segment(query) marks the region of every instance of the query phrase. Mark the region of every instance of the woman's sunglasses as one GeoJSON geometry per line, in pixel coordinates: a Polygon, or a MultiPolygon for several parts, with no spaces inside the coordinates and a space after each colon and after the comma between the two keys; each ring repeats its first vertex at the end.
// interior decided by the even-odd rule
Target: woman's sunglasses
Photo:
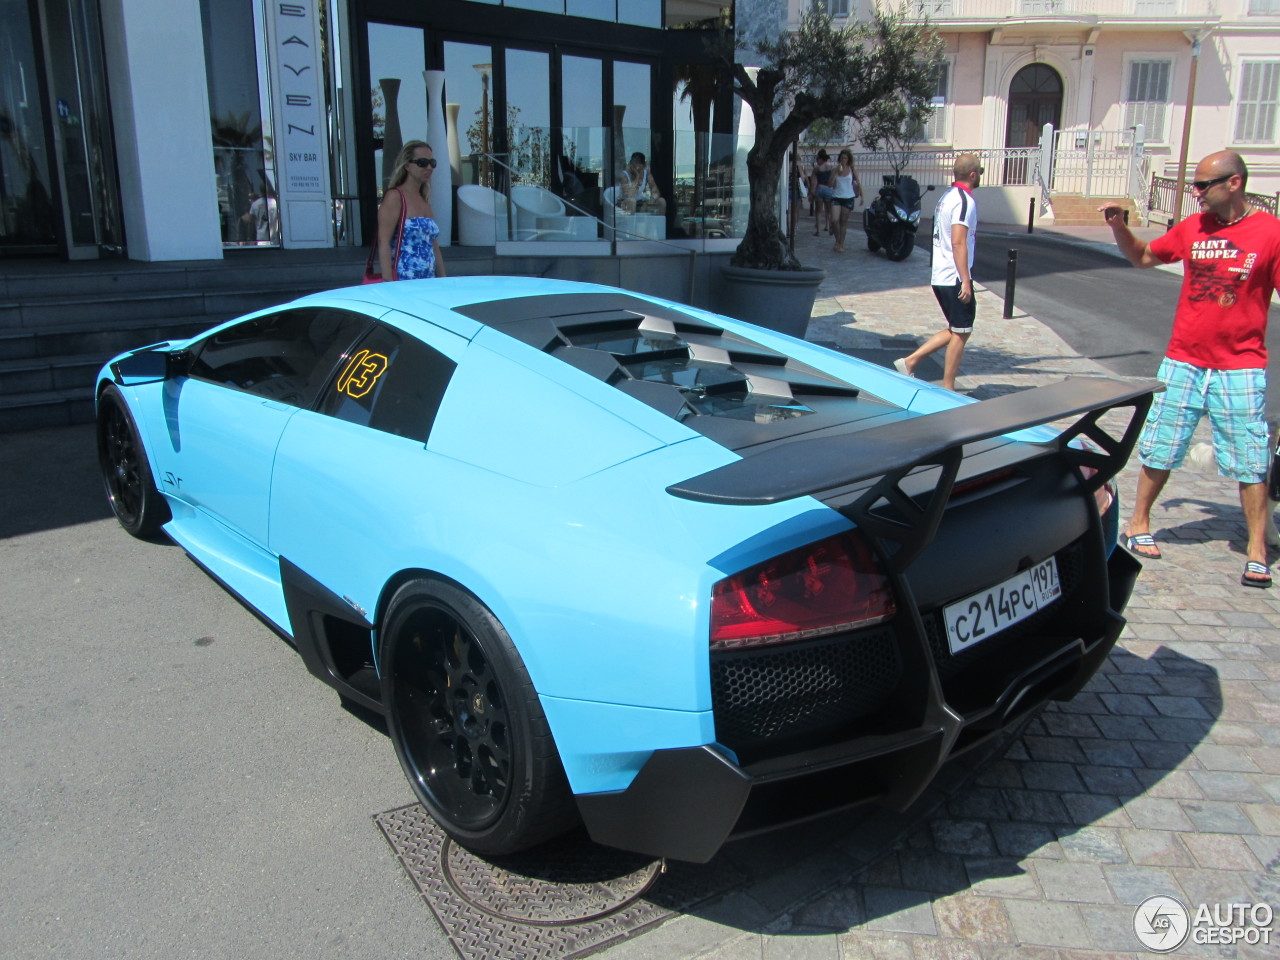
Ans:
{"type": "Polygon", "coordinates": [[[434,158],[413,158],[407,162],[422,168],[433,168],[437,166],[437,160],[434,158]]]}

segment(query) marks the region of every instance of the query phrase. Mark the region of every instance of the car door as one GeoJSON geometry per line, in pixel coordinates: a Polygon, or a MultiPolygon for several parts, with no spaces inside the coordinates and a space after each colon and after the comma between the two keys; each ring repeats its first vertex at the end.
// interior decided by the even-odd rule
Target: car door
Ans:
{"type": "Polygon", "coordinates": [[[350,350],[335,376],[323,390],[314,411],[303,411],[288,423],[277,454],[272,489],[271,550],[338,594],[371,610],[380,584],[378,571],[394,556],[412,526],[414,513],[436,509],[422,479],[429,473],[430,456],[425,449],[440,404],[467,341],[462,337],[405,317],[406,325],[422,327],[422,338],[380,322],[350,350]]]}
{"type": "MultiPolygon", "coordinates": [[[[310,306],[261,315],[220,330],[194,345],[187,376],[166,383],[165,401],[166,426],[155,457],[157,478],[166,493],[192,508],[194,518],[211,517],[232,528],[262,550],[267,550],[271,471],[279,439],[289,420],[302,408],[311,405],[348,346],[366,330],[372,320],[360,314],[310,306]]],[[[174,524],[181,527],[185,516],[175,510],[174,524]]]]}

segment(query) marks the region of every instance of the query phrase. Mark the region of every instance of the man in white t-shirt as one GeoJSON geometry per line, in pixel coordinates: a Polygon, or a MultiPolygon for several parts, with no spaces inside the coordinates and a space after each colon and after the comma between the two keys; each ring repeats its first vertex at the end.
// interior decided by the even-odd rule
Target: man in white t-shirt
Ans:
{"type": "Polygon", "coordinates": [[[970,152],[957,157],[954,166],[954,182],[938,202],[934,215],[931,284],[948,326],[932,336],[911,355],[893,362],[895,369],[908,376],[914,376],[914,370],[921,359],[945,347],[943,387],[955,391],[955,381],[967,340],[972,332],[975,315],[975,302],[971,273],[975,250],[978,218],[972,191],[977,188],[984,170],[978,157],[970,152]]]}

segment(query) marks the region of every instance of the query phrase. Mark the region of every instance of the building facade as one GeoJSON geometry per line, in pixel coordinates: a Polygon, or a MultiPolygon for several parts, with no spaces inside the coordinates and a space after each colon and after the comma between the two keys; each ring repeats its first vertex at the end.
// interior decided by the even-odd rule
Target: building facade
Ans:
{"type": "Polygon", "coordinates": [[[722,169],[732,174],[736,107],[726,87],[706,88],[706,37],[726,6],[721,0],[0,0],[0,255],[46,255],[74,259],[119,255],[145,260],[217,259],[234,249],[321,247],[367,242],[396,152],[409,139],[431,140],[439,163],[432,201],[452,243],[476,212],[459,204],[459,187],[470,201],[492,189],[503,197],[482,215],[490,242],[541,239],[609,239],[582,217],[606,214],[619,235],[681,238],[705,228],[699,207],[716,181],[706,175],[714,135],[722,169]],[[647,213],[622,203],[627,159],[639,152],[671,208],[647,213]],[[701,156],[704,170],[676,174],[701,156]]]}
{"type": "MultiPolygon", "coordinates": [[[[1047,123],[1057,131],[1057,150],[1067,152],[1098,145],[1098,157],[1103,150],[1132,152],[1139,124],[1150,176],[1175,178],[1184,162],[1189,176],[1200,157],[1226,147],[1240,152],[1250,168],[1249,191],[1269,195],[1280,191],[1280,0],[905,0],[906,13],[932,22],[946,44],[934,102],[935,114],[918,149],[998,149],[1036,146],[1047,123]]],[[[837,19],[865,17],[879,0],[820,0],[837,19]]],[[[791,0],[789,15],[793,25],[813,0],[791,0]]]]}

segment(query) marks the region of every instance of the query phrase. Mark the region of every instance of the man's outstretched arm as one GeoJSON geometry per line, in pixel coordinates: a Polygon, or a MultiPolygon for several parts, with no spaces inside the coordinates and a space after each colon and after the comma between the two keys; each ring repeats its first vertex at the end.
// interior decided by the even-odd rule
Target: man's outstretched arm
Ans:
{"type": "Polygon", "coordinates": [[[1136,236],[1130,229],[1125,221],[1125,209],[1118,204],[1108,204],[1099,208],[1107,225],[1111,227],[1118,249],[1133,265],[1142,268],[1154,267],[1164,262],[1151,252],[1147,243],[1136,236]]]}

